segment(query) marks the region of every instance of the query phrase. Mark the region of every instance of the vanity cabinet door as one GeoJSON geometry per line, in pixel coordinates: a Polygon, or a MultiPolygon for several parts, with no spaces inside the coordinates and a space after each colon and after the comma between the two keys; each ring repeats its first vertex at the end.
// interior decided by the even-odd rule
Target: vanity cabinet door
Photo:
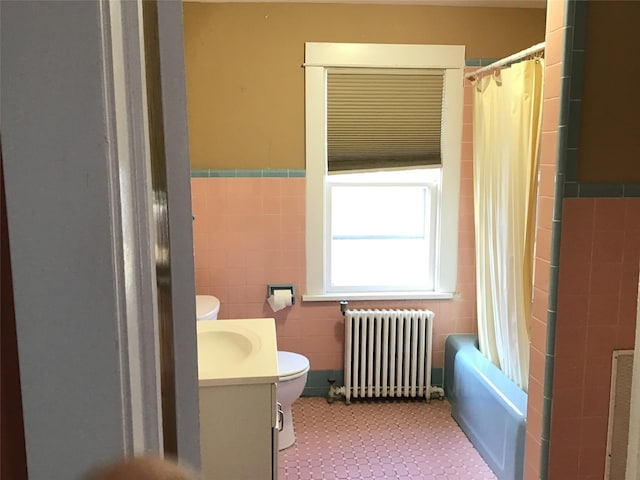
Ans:
{"type": "Polygon", "coordinates": [[[237,385],[206,387],[200,387],[200,417],[202,472],[204,480],[232,479],[237,480],[273,480],[277,469],[277,447],[275,456],[273,450],[274,444],[273,434],[276,422],[275,384],[258,384],[256,385],[237,385]]]}

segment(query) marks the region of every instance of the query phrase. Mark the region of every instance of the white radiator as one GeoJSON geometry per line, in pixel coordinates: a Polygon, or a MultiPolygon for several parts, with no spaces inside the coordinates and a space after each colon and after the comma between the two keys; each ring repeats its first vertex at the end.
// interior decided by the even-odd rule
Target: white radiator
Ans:
{"type": "Polygon", "coordinates": [[[431,392],[432,328],[434,313],[428,310],[345,310],[345,363],[344,374],[346,403],[350,403],[351,398],[368,397],[425,397],[426,401],[430,402],[431,392]]]}

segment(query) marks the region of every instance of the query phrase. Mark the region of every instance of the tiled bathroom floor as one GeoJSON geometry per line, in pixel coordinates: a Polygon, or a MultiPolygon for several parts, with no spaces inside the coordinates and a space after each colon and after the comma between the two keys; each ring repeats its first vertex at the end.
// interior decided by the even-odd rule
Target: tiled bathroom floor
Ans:
{"type": "Polygon", "coordinates": [[[457,480],[495,479],[495,476],[450,416],[450,407],[447,401],[433,400],[429,405],[422,401],[360,402],[348,405],[338,399],[331,405],[322,397],[302,397],[294,403],[293,410],[296,439],[295,445],[279,452],[279,480],[389,479],[406,480],[428,479],[457,480]]]}

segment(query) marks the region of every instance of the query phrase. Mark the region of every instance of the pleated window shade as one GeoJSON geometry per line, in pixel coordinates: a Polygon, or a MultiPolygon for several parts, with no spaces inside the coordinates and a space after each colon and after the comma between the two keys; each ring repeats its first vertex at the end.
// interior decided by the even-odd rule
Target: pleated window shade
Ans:
{"type": "Polygon", "coordinates": [[[335,172],[410,167],[418,167],[441,164],[441,135],[444,73],[441,69],[417,72],[378,73],[329,71],[327,75],[327,115],[328,171],[335,172]]]}

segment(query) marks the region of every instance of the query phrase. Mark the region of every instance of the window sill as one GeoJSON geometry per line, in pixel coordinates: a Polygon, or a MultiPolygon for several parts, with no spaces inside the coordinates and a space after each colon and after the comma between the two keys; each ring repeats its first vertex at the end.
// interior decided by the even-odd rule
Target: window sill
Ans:
{"type": "Polygon", "coordinates": [[[354,301],[363,300],[369,301],[370,300],[449,300],[455,298],[458,294],[451,292],[362,292],[358,293],[352,292],[339,293],[304,295],[302,297],[302,302],[312,302],[331,301],[350,300],[354,301]]]}

